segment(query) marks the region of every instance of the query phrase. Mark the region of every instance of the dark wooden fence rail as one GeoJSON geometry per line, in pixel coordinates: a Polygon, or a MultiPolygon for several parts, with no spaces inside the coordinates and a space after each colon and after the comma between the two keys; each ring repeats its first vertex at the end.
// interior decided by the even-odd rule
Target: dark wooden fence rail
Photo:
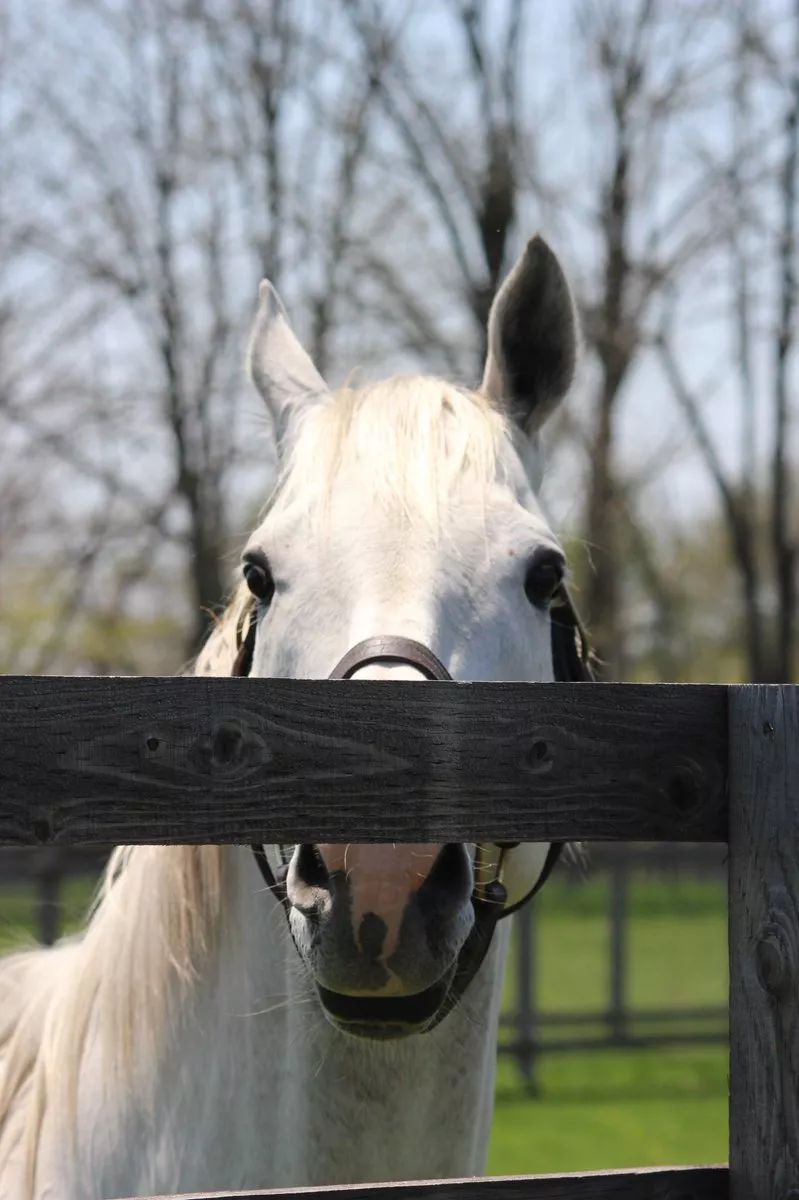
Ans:
{"type": "MultiPolygon", "coordinates": [[[[228,1193],[195,1193],[182,1195],[179,1200],[264,1200],[306,1200],[316,1196],[332,1199],[343,1195],[349,1200],[728,1200],[728,1170],[723,1166],[684,1168],[661,1168],[574,1174],[458,1179],[371,1185],[354,1185],[344,1188],[328,1187],[281,1190],[262,1190],[228,1193]]],[[[174,1200],[174,1198],[152,1197],[148,1200],[174,1200]]]]}
{"type": "Polygon", "coordinates": [[[223,679],[69,679],[0,677],[0,844],[304,841],[638,840],[717,841],[726,839],[726,690],[722,687],[556,684],[402,684],[223,679]]]}
{"type": "Polygon", "coordinates": [[[558,1200],[603,1197],[758,1200],[792,1200],[799,1195],[799,689],[792,687],[719,688],[623,685],[415,684],[231,680],[70,680],[0,678],[0,844],[295,841],[672,840],[729,841],[731,1098],[729,1170],[717,1168],[322,1189],[304,1192],[350,1198],[356,1189],[368,1200],[558,1200]]]}

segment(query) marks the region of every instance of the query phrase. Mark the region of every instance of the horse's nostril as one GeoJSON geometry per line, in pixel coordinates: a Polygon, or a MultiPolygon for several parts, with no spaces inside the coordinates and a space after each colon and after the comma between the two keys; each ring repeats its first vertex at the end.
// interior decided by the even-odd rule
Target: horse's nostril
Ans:
{"type": "Polygon", "coordinates": [[[317,848],[311,844],[300,844],[289,866],[287,878],[287,896],[292,905],[307,916],[312,916],[319,913],[329,899],[330,875],[317,848]]]}
{"type": "Polygon", "coordinates": [[[360,924],[358,938],[362,951],[366,958],[372,961],[377,960],[382,953],[387,931],[387,925],[385,921],[374,913],[370,912],[364,915],[360,924]]]}
{"type": "Polygon", "coordinates": [[[327,887],[329,883],[329,873],[322,857],[314,844],[300,844],[295,860],[296,874],[307,886],[320,887],[327,887]]]}
{"type": "Polygon", "coordinates": [[[472,891],[473,884],[471,863],[466,848],[463,844],[449,843],[442,848],[430,872],[418,892],[418,899],[422,906],[433,905],[440,911],[447,910],[456,911],[468,901],[472,891]]]}

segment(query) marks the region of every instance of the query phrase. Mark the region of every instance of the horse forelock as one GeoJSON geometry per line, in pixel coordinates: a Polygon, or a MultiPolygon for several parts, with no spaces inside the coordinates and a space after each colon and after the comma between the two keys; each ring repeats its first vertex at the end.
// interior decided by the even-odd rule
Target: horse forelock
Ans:
{"type": "Polygon", "coordinates": [[[481,394],[431,376],[399,376],[391,379],[336,392],[327,404],[315,406],[301,418],[268,507],[278,512],[297,503],[312,507],[318,515],[326,514],[330,500],[341,486],[352,487],[384,506],[435,525],[452,498],[453,483],[467,475],[479,485],[488,486],[503,472],[516,440],[516,433],[508,417],[481,394]]]}

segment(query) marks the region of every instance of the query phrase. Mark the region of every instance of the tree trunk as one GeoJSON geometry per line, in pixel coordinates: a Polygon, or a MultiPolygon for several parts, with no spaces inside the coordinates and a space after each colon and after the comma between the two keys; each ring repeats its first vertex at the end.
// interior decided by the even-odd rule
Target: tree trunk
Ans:
{"type": "Polygon", "coordinates": [[[198,652],[208,634],[215,613],[223,601],[226,590],[220,567],[221,546],[208,528],[209,522],[201,517],[196,522],[193,514],[189,541],[190,555],[190,579],[193,619],[188,650],[192,656],[198,652]]]}
{"type": "MultiPolygon", "coordinates": [[[[780,181],[782,220],[779,249],[780,307],[776,341],[772,524],[772,533],[777,601],[776,634],[773,682],[791,682],[793,677],[796,629],[797,587],[796,583],[797,549],[790,490],[791,479],[787,455],[789,391],[788,364],[794,337],[797,285],[794,262],[796,251],[797,162],[799,155],[799,66],[795,57],[785,121],[785,155],[780,181]]],[[[796,1],[795,14],[796,55],[799,55],[799,0],[796,1]]]]}

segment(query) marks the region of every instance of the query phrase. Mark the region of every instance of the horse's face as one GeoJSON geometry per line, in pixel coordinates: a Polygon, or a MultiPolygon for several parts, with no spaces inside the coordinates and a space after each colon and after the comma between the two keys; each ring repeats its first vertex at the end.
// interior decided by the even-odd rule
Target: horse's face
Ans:
{"type": "MultiPolygon", "coordinates": [[[[534,497],[539,475],[537,430],[570,383],[575,357],[575,322],[568,287],[552,252],[536,238],[494,301],[489,326],[489,354],[481,392],[471,394],[430,378],[398,380],[332,396],[295,339],[273,291],[265,284],[251,348],[252,374],[276,417],[283,474],[274,502],[244,552],[244,574],[260,608],[251,675],[324,679],[353,645],[376,635],[409,637],[433,651],[454,678],[464,680],[552,680],[549,603],[563,582],[564,557],[534,497]]],[[[287,880],[291,931],[297,948],[311,970],[328,1017],[346,1029],[369,1036],[397,1036],[426,1027],[443,1007],[474,925],[475,847],[420,845],[304,845],[293,850],[287,880]]],[[[509,852],[503,879],[512,904],[536,883],[548,847],[530,846],[509,852]]],[[[409,663],[373,662],[354,671],[354,679],[423,679],[422,672],[409,663]]]]}

